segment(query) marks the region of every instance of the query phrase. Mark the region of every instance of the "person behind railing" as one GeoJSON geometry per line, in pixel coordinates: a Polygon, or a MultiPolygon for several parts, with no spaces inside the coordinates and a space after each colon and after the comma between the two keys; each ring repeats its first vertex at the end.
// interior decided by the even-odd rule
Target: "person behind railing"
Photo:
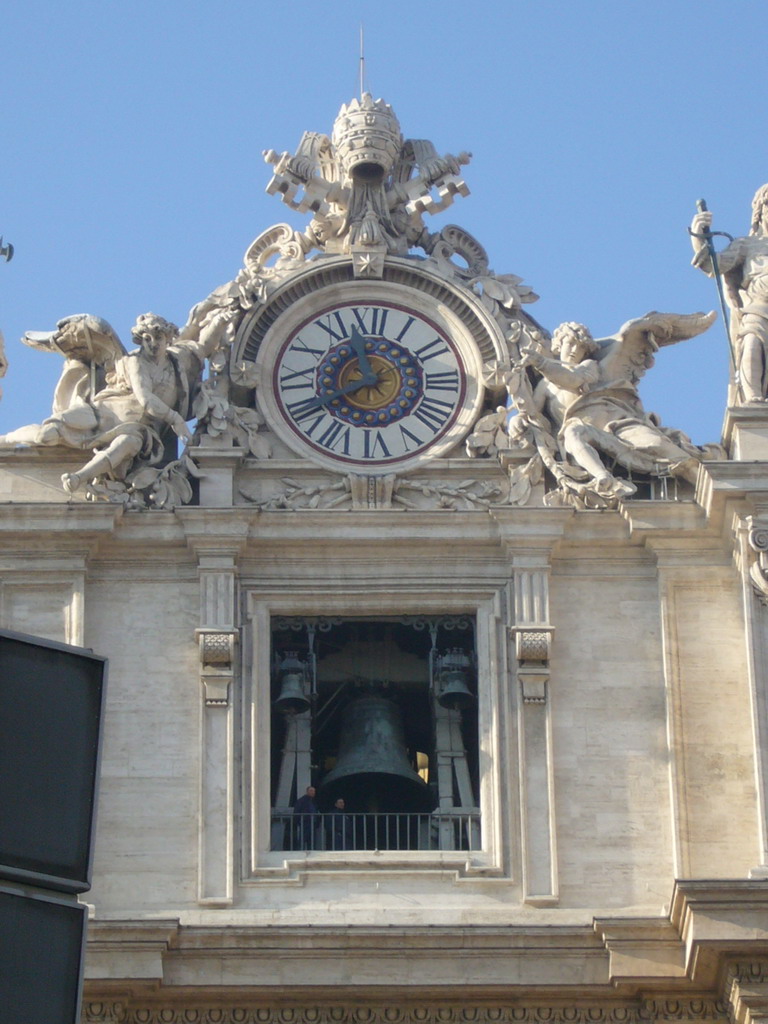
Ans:
{"type": "Polygon", "coordinates": [[[353,820],[351,815],[345,813],[345,798],[339,797],[335,801],[333,810],[324,815],[324,825],[326,837],[326,849],[335,850],[347,850],[353,848],[353,820]]]}
{"type": "Polygon", "coordinates": [[[305,794],[298,798],[293,808],[293,836],[294,842],[293,849],[302,850],[314,850],[317,845],[317,836],[319,825],[319,810],[315,801],[316,793],[315,787],[311,785],[306,788],[305,794]]]}

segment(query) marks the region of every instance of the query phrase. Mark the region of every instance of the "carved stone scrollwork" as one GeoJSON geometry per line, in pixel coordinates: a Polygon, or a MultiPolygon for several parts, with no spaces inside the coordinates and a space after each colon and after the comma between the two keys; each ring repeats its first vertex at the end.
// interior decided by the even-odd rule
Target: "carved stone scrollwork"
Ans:
{"type": "Polygon", "coordinates": [[[753,554],[749,569],[750,578],[755,593],[763,605],[768,605],[768,524],[751,516],[746,519],[749,530],[748,537],[748,544],[753,554]]]}

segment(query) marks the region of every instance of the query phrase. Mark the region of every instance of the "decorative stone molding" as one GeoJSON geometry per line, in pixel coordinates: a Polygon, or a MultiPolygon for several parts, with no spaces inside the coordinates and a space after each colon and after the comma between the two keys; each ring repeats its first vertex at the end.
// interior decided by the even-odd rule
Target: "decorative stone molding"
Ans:
{"type": "Polygon", "coordinates": [[[350,474],[343,476],[329,476],[326,481],[311,480],[303,483],[299,473],[281,479],[281,486],[266,497],[262,497],[263,477],[255,486],[247,484],[239,487],[239,496],[265,511],[311,509],[334,510],[342,511],[379,509],[416,510],[487,510],[507,501],[509,488],[502,480],[484,478],[487,474],[477,473],[474,479],[463,476],[454,484],[449,475],[437,480],[432,476],[397,477],[394,473],[381,476],[350,474]]]}
{"type": "Polygon", "coordinates": [[[130,1009],[122,1017],[111,1014],[112,1008],[103,1003],[85,1004],[82,1024],[119,1021],[123,1024],[642,1024],[665,1021],[728,1021],[726,1005],[710,999],[661,999],[609,1005],[578,1005],[570,1004],[545,1006],[473,1004],[463,1000],[454,1004],[404,1006],[400,1003],[381,1005],[319,1004],[313,1001],[310,1005],[236,1005],[174,1007],[146,1005],[130,1009]]]}
{"type": "Polygon", "coordinates": [[[761,1024],[768,1019],[768,960],[756,960],[736,963],[729,969],[725,986],[725,993],[730,1019],[738,1024],[761,1024]]]}
{"type": "Polygon", "coordinates": [[[729,999],[733,985],[744,983],[753,984],[762,984],[768,982],[768,960],[756,960],[733,963],[728,973],[728,986],[726,990],[726,995],[729,999]]]}
{"type": "Polygon", "coordinates": [[[84,1002],[82,1006],[81,1024],[122,1024],[127,1019],[125,1005],[119,1002],[95,1001],[84,1002]]]}

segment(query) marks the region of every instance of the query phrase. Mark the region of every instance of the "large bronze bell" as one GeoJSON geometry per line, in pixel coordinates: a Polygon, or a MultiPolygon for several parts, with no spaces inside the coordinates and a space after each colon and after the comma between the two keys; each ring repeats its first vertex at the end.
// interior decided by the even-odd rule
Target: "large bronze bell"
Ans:
{"type": "Polygon", "coordinates": [[[274,703],[275,709],[295,714],[302,713],[310,707],[310,701],[306,694],[306,668],[305,663],[299,660],[294,652],[287,652],[279,667],[281,687],[280,692],[274,703]]]}
{"type": "Polygon", "coordinates": [[[425,812],[434,809],[435,800],[431,789],[411,766],[407,754],[400,710],[395,702],[382,696],[366,695],[352,700],[343,713],[338,754],[336,765],[321,782],[319,796],[322,807],[330,807],[338,797],[343,797],[348,810],[360,812],[400,813],[425,812]]]}

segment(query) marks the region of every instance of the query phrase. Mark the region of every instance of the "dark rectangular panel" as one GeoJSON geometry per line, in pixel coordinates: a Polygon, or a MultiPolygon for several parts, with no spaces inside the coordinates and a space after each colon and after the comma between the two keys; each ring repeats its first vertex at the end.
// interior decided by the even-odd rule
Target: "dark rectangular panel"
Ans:
{"type": "Polygon", "coordinates": [[[0,877],[66,892],[82,892],[90,887],[91,853],[99,756],[99,743],[107,661],[83,649],[0,630],[0,877]]]}
{"type": "Polygon", "coordinates": [[[0,1021],[10,1024],[77,1024],[80,1018],[81,980],[86,924],[86,906],[77,904],[74,896],[62,897],[23,893],[0,885],[0,1021]]]}

